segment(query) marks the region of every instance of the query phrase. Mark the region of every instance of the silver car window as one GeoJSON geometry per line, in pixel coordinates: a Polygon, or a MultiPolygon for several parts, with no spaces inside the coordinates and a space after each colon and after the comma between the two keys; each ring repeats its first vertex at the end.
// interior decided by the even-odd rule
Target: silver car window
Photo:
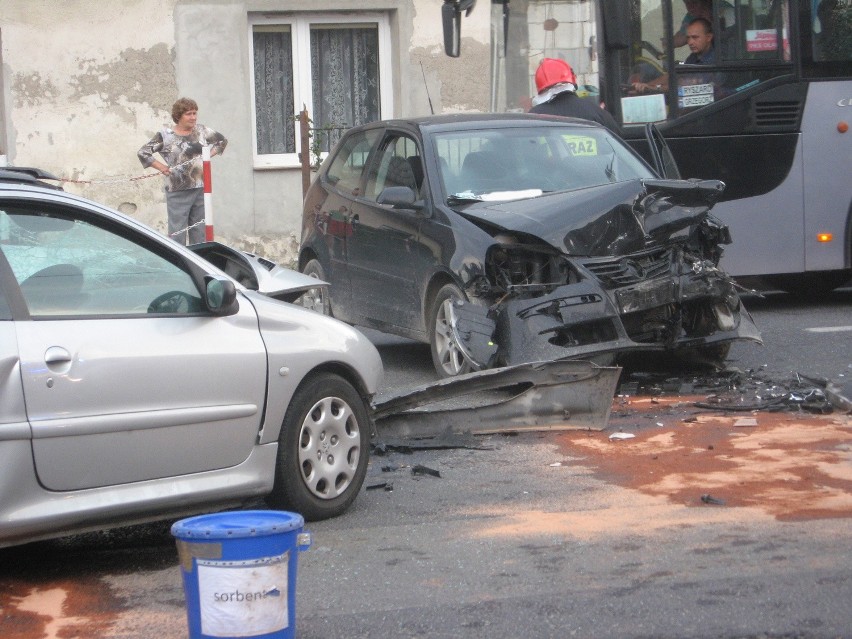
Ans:
{"type": "Polygon", "coordinates": [[[12,270],[32,316],[81,316],[145,314],[152,311],[151,302],[172,292],[185,302],[175,305],[165,312],[186,313],[196,312],[202,308],[200,293],[189,273],[159,254],[113,231],[63,213],[8,209],[0,212],[0,247],[12,270]]]}

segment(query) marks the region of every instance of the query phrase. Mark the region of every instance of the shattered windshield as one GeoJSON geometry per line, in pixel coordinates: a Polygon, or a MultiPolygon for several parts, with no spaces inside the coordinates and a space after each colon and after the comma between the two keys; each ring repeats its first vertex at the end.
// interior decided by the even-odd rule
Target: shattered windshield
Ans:
{"type": "Polygon", "coordinates": [[[563,126],[482,129],[435,134],[434,139],[440,166],[440,177],[448,202],[510,200],[534,197],[548,192],[579,189],[623,181],[655,177],[649,169],[616,137],[605,129],[563,126]]]}

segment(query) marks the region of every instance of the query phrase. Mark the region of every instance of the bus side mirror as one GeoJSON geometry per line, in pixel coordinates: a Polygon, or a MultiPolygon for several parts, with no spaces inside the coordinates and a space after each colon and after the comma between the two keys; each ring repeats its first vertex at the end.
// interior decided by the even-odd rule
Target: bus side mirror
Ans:
{"type": "Polygon", "coordinates": [[[460,53],[460,33],[462,10],[467,17],[475,6],[476,0],[445,0],[442,9],[442,18],[445,54],[450,57],[459,57],[460,53]]]}
{"type": "Polygon", "coordinates": [[[621,0],[603,0],[601,4],[605,45],[607,49],[627,49],[630,45],[630,12],[632,3],[621,0]]]}

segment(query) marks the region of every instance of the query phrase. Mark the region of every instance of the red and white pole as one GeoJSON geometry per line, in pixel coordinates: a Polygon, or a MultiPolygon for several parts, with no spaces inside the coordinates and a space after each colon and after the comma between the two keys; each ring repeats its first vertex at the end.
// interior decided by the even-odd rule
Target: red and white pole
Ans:
{"type": "Polygon", "coordinates": [[[202,146],[203,173],[204,193],[205,225],[206,231],[206,241],[213,241],[214,237],[213,212],[212,203],[212,179],[210,163],[211,158],[209,145],[202,146]]]}

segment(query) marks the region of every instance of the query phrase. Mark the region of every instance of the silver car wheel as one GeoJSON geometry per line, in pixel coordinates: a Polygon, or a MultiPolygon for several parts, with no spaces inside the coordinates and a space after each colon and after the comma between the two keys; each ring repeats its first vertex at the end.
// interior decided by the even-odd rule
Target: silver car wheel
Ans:
{"type": "Polygon", "coordinates": [[[322,499],[333,499],[345,492],[355,478],[362,447],[362,435],[359,423],[352,409],[346,401],[336,397],[328,397],[317,401],[308,412],[301,427],[299,435],[299,462],[302,479],[312,494],[322,499]]]}

